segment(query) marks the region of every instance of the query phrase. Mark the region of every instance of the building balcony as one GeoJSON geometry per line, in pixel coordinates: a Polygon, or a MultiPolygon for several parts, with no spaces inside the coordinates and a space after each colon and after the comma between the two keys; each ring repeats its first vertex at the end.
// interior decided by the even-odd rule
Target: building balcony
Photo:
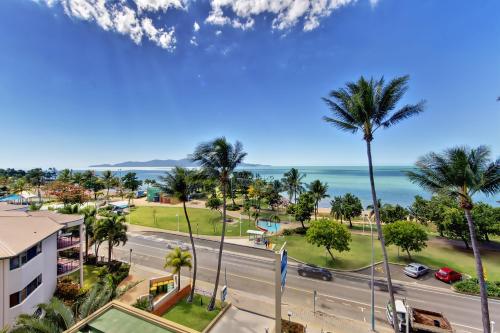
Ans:
{"type": "Polygon", "coordinates": [[[58,235],[57,244],[57,249],[60,250],[78,246],[80,245],[80,237],[78,236],[73,236],[70,234],[64,234],[59,236],[58,235]]]}
{"type": "Polygon", "coordinates": [[[57,276],[60,277],[71,273],[78,270],[80,268],[80,264],[79,260],[70,259],[64,258],[58,258],[57,265],[57,276]]]}

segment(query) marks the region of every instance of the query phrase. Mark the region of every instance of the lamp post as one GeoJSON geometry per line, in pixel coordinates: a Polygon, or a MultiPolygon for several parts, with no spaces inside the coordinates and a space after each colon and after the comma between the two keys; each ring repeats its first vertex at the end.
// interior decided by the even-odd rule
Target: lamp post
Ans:
{"type": "Polygon", "coordinates": [[[239,221],[240,231],[240,238],[242,235],[242,229],[241,225],[242,221],[241,212],[240,215],[239,221]]]}
{"type": "Polygon", "coordinates": [[[131,265],[132,252],[133,250],[134,249],[130,248],[129,253],[129,265],[131,265]]]}
{"type": "Polygon", "coordinates": [[[176,214],[177,220],[178,231],[177,229],[178,233],[180,230],[179,218],[179,214],[176,214]]]}
{"type": "Polygon", "coordinates": [[[293,312],[289,311],[288,311],[287,315],[288,313],[289,323],[289,330],[291,327],[291,319],[292,313],[293,312]]]}
{"type": "Polygon", "coordinates": [[[196,225],[197,235],[199,238],[199,224],[197,223],[196,225]]]}

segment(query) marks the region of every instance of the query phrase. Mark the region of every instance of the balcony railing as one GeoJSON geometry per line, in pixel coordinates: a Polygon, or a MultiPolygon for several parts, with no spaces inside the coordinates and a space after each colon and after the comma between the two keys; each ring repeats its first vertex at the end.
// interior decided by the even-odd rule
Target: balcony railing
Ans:
{"type": "Polygon", "coordinates": [[[62,275],[75,270],[79,268],[80,264],[78,260],[67,259],[63,258],[58,258],[57,267],[57,276],[62,275]]]}
{"type": "Polygon", "coordinates": [[[60,249],[66,248],[78,245],[80,244],[80,237],[76,236],[62,236],[62,235],[58,237],[57,242],[57,248],[60,249]]]}

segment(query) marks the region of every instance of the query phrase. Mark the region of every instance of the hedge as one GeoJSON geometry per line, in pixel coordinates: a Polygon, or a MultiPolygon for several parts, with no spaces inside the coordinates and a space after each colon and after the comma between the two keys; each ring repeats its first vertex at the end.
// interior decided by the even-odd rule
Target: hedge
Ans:
{"type": "MultiPolygon", "coordinates": [[[[467,293],[480,295],[480,290],[478,280],[477,278],[472,278],[458,282],[453,285],[457,291],[467,293]]],[[[487,286],[488,296],[491,297],[500,297],[500,281],[486,281],[487,286]]]]}

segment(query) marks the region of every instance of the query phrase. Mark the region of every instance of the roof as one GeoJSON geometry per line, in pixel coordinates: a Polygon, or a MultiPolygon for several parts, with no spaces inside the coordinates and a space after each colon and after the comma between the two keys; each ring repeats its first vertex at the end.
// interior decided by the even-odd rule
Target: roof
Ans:
{"type": "Polygon", "coordinates": [[[67,226],[79,225],[79,224],[83,223],[83,219],[84,219],[83,215],[73,214],[63,214],[52,211],[31,211],[27,213],[31,216],[42,217],[47,217],[51,219],[55,222],[59,224],[63,224],[67,226]]]}
{"type": "Polygon", "coordinates": [[[195,333],[196,331],[167,320],[163,318],[127,305],[118,301],[112,301],[101,308],[88,317],[65,332],[68,333],[87,333],[91,332],[114,333],[134,333],[138,332],[145,333],[195,333]]]}
{"type": "Polygon", "coordinates": [[[19,211],[26,210],[27,208],[26,206],[22,205],[17,205],[11,204],[4,202],[0,202],[0,211],[19,211]]]}
{"type": "Polygon", "coordinates": [[[263,236],[261,235],[264,235],[265,232],[258,230],[247,230],[247,234],[259,235],[263,236]]]}
{"type": "Polygon", "coordinates": [[[110,202],[109,205],[111,205],[115,207],[121,208],[124,209],[122,208],[127,208],[129,206],[127,201],[118,201],[116,202],[110,202]]]}
{"type": "Polygon", "coordinates": [[[401,300],[395,300],[396,310],[399,313],[406,313],[406,308],[404,304],[401,300]]]}
{"type": "Polygon", "coordinates": [[[64,227],[47,217],[17,216],[0,216],[0,258],[6,258],[14,256],[22,252],[60,230],[64,227]]]}

